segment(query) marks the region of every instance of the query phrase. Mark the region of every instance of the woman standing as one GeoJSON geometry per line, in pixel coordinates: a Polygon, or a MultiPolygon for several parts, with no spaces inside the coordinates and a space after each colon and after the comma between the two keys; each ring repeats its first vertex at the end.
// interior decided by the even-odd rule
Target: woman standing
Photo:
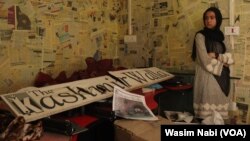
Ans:
{"type": "Polygon", "coordinates": [[[213,111],[219,112],[223,119],[228,119],[228,107],[230,99],[229,93],[230,89],[230,72],[229,65],[233,64],[232,56],[230,52],[230,48],[229,43],[225,38],[223,33],[220,28],[222,21],[222,15],[219,9],[214,7],[210,7],[204,12],[203,16],[204,28],[196,33],[196,34],[193,46],[192,58],[196,64],[195,70],[194,87],[194,105],[195,117],[203,119],[211,115],[213,111]]]}

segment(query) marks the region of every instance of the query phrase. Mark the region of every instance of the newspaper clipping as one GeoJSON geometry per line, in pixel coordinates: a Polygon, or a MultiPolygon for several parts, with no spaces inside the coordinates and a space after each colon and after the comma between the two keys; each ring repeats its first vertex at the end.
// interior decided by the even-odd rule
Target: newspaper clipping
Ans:
{"type": "Polygon", "coordinates": [[[145,101],[145,97],[141,95],[128,92],[118,87],[114,87],[113,102],[113,110],[116,116],[122,117],[127,119],[146,120],[158,120],[158,119],[147,106],[145,101]]]}

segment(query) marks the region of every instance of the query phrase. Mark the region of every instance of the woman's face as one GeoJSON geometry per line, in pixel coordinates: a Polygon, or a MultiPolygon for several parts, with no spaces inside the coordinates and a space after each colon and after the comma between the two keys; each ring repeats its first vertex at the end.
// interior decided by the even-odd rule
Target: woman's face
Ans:
{"type": "Polygon", "coordinates": [[[214,12],[212,11],[208,11],[205,15],[205,22],[204,22],[206,27],[210,29],[214,29],[216,25],[216,17],[214,12]]]}

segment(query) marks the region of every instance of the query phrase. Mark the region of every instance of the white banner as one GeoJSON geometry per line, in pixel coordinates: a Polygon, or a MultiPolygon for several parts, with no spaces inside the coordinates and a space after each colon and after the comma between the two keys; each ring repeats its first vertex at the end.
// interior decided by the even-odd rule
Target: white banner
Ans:
{"type": "Polygon", "coordinates": [[[33,121],[39,119],[52,115],[88,104],[94,102],[114,96],[113,95],[114,86],[116,86],[126,90],[131,90],[139,88],[159,82],[169,79],[173,77],[173,75],[166,72],[157,68],[146,68],[144,69],[128,69],[128,70],[109,72],[114,76],[105,76],[82,80],[66,83],[28,90],[23,91],[19,91],[12,93],[1,95],[1,97],[4,101],[11,109],[16,116],[23,116],[27,122],[33,121]]]}

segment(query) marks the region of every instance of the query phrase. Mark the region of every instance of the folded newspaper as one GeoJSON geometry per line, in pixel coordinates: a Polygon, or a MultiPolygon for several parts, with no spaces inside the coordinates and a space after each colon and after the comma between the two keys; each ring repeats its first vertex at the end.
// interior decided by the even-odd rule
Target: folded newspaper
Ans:
{"type": "Polygon", "coordinates": [[[114,111],[115,115],[120,117],[128,119],[145,120],[158,120],[158,119],[148,107],[146,104],[144,96],[137,94],[131,93],[127,91],[115,86],[114,89],[113,99],[113,103],[112,110],[114,111]]]}

